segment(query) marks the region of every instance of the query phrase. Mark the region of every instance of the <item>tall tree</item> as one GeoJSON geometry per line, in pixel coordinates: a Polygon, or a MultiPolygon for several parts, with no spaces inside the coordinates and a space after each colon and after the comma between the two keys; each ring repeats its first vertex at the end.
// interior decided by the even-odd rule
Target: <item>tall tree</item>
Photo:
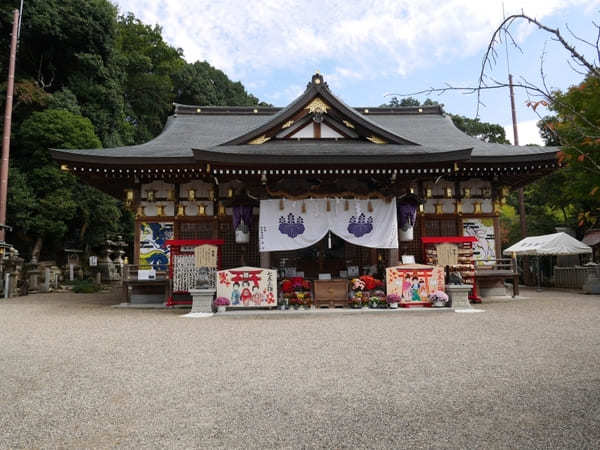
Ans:
{"type": "Polygon", "coordinates": [[[153,27],[145,24],[131,14],[119,17],[117,39],[116,43],[120,56],[120,63],[125,72],[124,90],[125,94],[125,102],[128,119],[135,129],[135,142],[139,143],[147,141],[159,134],[171,109],[174,98],[174,88],[172,78],[185,64],[182,55],[182,50],[171,47],[163,40],[161,28],[157,24],[153,27]]]}

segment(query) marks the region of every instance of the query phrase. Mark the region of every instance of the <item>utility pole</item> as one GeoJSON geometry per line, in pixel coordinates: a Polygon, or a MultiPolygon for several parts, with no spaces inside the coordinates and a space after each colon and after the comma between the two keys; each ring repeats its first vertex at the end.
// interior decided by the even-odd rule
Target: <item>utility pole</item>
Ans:
{"type": "Polygon", "coordinates": [[[5,242],[5,233],[7,202],[9,160],[11,129],[13,102],[14,80],[18,28],[19,22],[19,10],[13,10],[13,21],[11,41],[7,88],[5,112],[2,147],[2,157],[0,173],[0,242],[5,242]]]}
{"type": "MultiPolygon", "coordinates": [[[[514,93],[512,76],[509,72],[508,79],[509,77],[509,85],[511,105],[512,118],[513,130],[513,142],[515,146],[519,145],[517,122],[516,113],[514,93]]],[[[519,213],[520,219],[521,237],[525,238],[527,234],[526,219],[524,199],[524,188],[520,187],[518,192],[519,194],[519,213]]]]}

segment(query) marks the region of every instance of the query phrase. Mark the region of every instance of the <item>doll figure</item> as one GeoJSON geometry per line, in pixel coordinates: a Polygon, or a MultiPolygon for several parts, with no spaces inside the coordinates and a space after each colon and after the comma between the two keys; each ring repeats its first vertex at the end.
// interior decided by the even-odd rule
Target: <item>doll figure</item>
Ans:
{"type": "Polygon", "coordinates": [[[426,299],[427,297],[427,292],[426,285],[424,279],[421,278],[419,281],[419,290],[420,298],[422,299],[426,299]]]}
{"type": "Polygon", "coordinates": [[[252,297],[251,291],[250,290],[248,281],[243,281],[242,283],[241,300],[243,305],[245,306],[249,306],[250,301],[252,297]]]}
{"type": "Polygon", "coordinates": [[[235,282],[233,285],[231,296],[231,304],[234,305],[239,305],[240,303],[240,296],[239,283],[235,282]]]}
{"type": "Polygon", "coordinates": [[[412,301],[421,301],[421,298],[419,294],[419,281],[418,279],[415,275],[412,279],[411,289],[412,297],[412,301]]]}
{"type": "Polygon", "coordinates": [[[259,306],[261,305],[262,301],[262,296],[260,292],[259,293],[259,288],[258,286],[254,286],[252,289],[252,300],[254,305],[259,306]]]}
{"type": "Polygon", "coordinates": [[[402,296],[405,301],[410,301],[411,299],[411,281],[410,276],[407,272],[403,280],[402,287],[402,296]]]}

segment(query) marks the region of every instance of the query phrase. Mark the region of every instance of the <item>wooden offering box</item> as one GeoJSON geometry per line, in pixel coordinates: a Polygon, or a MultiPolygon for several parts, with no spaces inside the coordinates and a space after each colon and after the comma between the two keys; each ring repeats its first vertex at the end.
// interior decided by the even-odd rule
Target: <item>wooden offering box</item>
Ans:
{"type": "Polygon", "coordinates": [[[314,303],[316,307],[329,306],[329,307],[342,306],[346,306],[348,303],[348,280],[344,279],[336,279],[332,280],[314,280],[314,303]]]}

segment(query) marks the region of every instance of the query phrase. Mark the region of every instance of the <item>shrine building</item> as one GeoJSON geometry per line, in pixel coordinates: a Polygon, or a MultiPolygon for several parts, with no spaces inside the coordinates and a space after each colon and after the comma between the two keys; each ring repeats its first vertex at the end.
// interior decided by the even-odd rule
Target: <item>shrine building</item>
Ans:
{"type": "Polygon", "coordinates": [[[397,107],[350,107],[333,94],[321,74],[314,74],[303,93],[286,107],[214,107],[177,104],[162,133],[145,144],[104,149],[52,150],[53,157],[67,170],[101,190],[124,201],[137,215],[132,264],[163,264],[170,258],[166,240],[222,240],[220,267],[225,269],[241,266],[272,268],[292,267],[309,279],[328,272],[334,278],[349,274],[348,267],[358,267],[361,274],[397,264],[403,254],[414,257],[416,263],[432,263],[423,238],[454,238],[473,237],[474,259],[485,263],[501,257],[499,210],[510,190],[523,186],[558,168],[555,147],[496,145],[469,136],[456,128],[441,106],[397,107]]]}

